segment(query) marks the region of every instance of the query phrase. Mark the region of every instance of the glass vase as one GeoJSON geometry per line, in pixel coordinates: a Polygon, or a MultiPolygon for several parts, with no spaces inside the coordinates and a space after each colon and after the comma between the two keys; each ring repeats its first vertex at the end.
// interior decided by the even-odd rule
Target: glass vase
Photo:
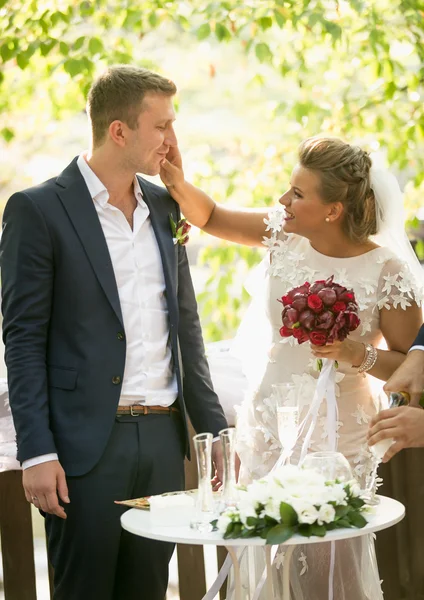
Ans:
{"type": "Polygon", "coordinates": [[[201,433],[193,437],[195,451],[197,463],[198,481],[198,486],[193,520],[191,522],[191,527],[201,532],[205,532],[212,531],[213,526],[210,524],[214,517],[214,505],[211,482],[212,464],[212,433],[201,433]]]}
{"type": "Polygon", "coordinates": [[[236,432],[235,428],[227,428],[219,431],[220,441],[222,446],[223,456],[223,464],[224,468],[223,483],[221,495],[220,510],[224,510],[229,507],[234,507],[237,505],[238,495],[235,468],[235,458],[236,452],[235,448],[236,442],[236,432]]]}

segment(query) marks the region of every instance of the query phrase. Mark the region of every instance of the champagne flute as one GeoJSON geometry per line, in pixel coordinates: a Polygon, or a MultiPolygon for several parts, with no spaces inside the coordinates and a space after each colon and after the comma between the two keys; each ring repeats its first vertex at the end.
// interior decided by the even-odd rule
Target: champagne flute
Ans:
{"type": "Polygon", "coordinates": [[[281,457],[284,464],[290,464],[290,457],[292,453],[298,437],[299,425],[299,391],[297,386],[291,383],[272,384],[273,396],[276,402],[276,409],[278,436],[283,449],[281,457]]]}
{"type": "MultiPolygon", "coordinates": [[[[387,439],[381,440],[369,448],[372,458],[372,465],[371,472],[367,475],[365,488],[363,497],[369,505],[378,505],[380,501],[376,495],[377,489],[377,472],[384,456],[395,440],[392,437],[387,439]]],[[[401,405],[404,403],[402,394],[395,393],[391,393],[388,400],[388,398],[382,391],[378,397],[379,403],[379,412],[388,408],[393,408],[401,405]]]]}

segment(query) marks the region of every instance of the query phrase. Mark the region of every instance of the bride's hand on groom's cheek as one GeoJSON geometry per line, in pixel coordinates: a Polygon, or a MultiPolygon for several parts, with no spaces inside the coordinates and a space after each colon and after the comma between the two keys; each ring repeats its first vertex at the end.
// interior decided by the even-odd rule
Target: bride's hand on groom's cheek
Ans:
{"type": "Polygon", "coordinates": [[[171,146],[165,158],[160,162],[160,178],[167,188],[171,189],[184,183],[184,173],[183,171],[181,155],[177,146],[171,146]]]}
{"type": "Polygon", "coordinates": [[[325,359],[326,358],[356,366],[359,366],[362,362],[365,352],[365,347],[361,342],[357,342],[347,339],[342,342],[336,341],[331,344],[328,344],[324,346],[318,346],[311,344],[311,350],[313,355],[317,358],[325,359]]]}

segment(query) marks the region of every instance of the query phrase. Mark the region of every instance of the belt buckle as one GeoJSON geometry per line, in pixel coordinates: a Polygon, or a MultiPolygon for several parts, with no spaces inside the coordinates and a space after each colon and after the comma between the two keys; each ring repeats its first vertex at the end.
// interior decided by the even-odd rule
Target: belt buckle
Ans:
{"type": "Polygon", "coordinates": [[[132,404],[130,407],[130,415],[134,417],[138,416],[141,413],[137,413],[133,411],[134,408],[132,404]]]}

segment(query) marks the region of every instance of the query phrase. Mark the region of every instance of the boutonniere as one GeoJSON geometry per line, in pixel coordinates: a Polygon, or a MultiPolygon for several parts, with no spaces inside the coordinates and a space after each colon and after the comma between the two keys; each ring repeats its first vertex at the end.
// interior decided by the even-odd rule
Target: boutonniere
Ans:
{"type": "Polygon", "coordinates": [[[181,218],[176,224],[171,214],[169,216],[173,238],[174,245],[176,244],[185,245],[189,240],[189,234],[191,226],[185,218],[181,218]]]}

